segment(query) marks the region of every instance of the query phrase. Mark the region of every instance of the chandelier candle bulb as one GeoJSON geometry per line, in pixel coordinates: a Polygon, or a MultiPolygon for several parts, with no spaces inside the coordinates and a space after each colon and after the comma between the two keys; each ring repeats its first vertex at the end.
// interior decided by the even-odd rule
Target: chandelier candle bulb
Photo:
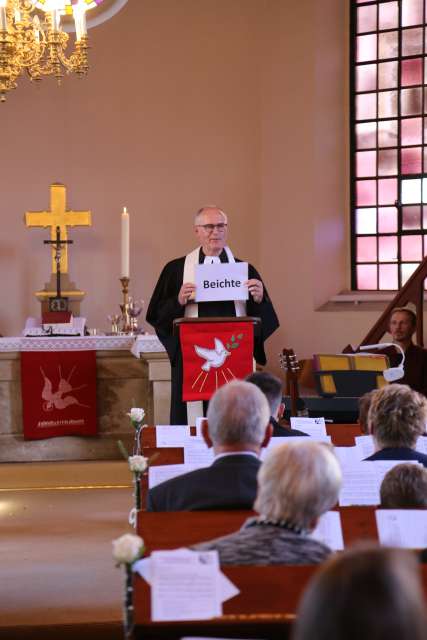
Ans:
{"type": "Polygon", "coordinates": [[[123,207],[123,211],[121,215],[121,277],[129,278],[129,253],[130,225],[129,214],[126,207],[123,207]]]}
{"type": "Polygon", "coordinates": [[[0,30],[5,31],[7,30],[7,25],[6,10],[5,5],[0,2],[0,30]]]}
{"type": "Polygon", "coordinates": [[[34,34],[35,40],[38,43],[36,44],[40,44],[40,22],[38,16],[34,16],[33,21],[34,34]]]}
{"type": "Polygon", "coordinates": [[[83,37],[87,35],[86,18],[86,13],[84,8],[80,5],[76,5],[73,9],[74,23],[75,21],[76,38],[79,42],[83,37]]]}

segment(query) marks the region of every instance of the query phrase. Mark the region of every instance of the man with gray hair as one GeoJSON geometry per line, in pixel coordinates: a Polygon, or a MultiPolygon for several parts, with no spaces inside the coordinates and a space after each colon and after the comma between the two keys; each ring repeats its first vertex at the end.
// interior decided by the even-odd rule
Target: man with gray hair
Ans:
{"type": "Polygon", "coordinates": [[[178,318],[187,317],[223,317],[252,316],[261,318],[261,332],[254,337],[254,357],[257,363],[266,365],[264,342],[279,326],[278,319],[266,289],[258,272],[252,265],[248,263],[248,279],[244,284],[248,290],[248,301],[220,300],[195,303],[195,274],[197,265],[202,264],[241,262],[233,254],[227,243],[228,223],[227,214],[215,205],[209,205],[201,208],[196,214],[194,221],[194,232],[199,245],[186,256],[178,258],[167,263],[159,277],[147,310],[147,320],[155,329],[157,335],[168,353],[171,365],[171,405],[170,424],[188,424],[186,404],[182,400],[182,356],[178,336],[173,333],[173,321],[178,318]]]}
{"type": "Polygon", "coordinates": [[[208,408],[207,418],[202,427],[202,435],[208,447],[213,447],[215,458],[211,466],[195,470],[162,483],[149,490],[147,502],[147,511],[213,510],[218,509],[251,509],[256,496],[257,482],[257,475],[260,465],[259,455],[262,447],[267,445],[271,437],[270,410],[264,394],[254,385],[244,381],[236,380],[223,386],[213,395],[208,408]]]}

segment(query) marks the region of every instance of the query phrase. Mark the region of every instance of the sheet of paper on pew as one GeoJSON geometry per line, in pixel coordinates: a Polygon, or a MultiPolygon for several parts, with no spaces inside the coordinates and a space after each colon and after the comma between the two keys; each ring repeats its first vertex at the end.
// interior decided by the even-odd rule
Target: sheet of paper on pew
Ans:
{"type": "MultiPolygon", "coordinates": [[[[301,443],[302,439],[301,436],[291,436],[287,437],[277,437],[271,438],[266,448],[262,448],[260,458],[263,461],[268,454],[268,452],[272,450],[276,447],[285,444],[296,441],[301,443]]],[[[320,442],[326,442],[331,444],[331,437],[327,435],[322,436],[312,436],[311,439],[320,442]]]]}
{"type": "Polygon", "coordinates": [[[151,585],[151,602],[152,620],[158,622],[162,621],[208,619],[218,616],[222,614],[222,603],[238,594],[239,590],[235,586],[220,570],[217,551],[197,552],[185,548],[169,551],[154,551],[150,557],[142,559],[133,565],[133,569],[151,585]]]}
{"type": "Polygon", "coordinates": [[[294,429],[300,430],[304,432],[313,437],[320,436],[325,436],[327,435],[325,423],[325,419],[322,417],[313,418],[307,417],[291,417],[290,420],[291,428],[294,429]]]}
{"type": "Polygon", "coordinates": [[[334,446],[334,452],[340,463],[341,467],[357,464],[361,462],[360,453],[360,449],[355,446],[340,447],[334,446]]]}
{"type": "MultiPolygon", "coordinates": [[[[356,446],[359,451],[361,460],[365,459],[374,453],[375,449],[374,441],[372,435],[365,435],[363,436],[356,436],[355,439],[356,446]]],[[[421,435],[418,439],[415,447],[417,451],[427,454],[427,437],[421,435]]]]}
{"type": "Polygon", "coordinates": [[[214,459],[214,455],[213,448],[208,448],[208,447],[203,439],[193,438],[187,441],[184,446],[184,463],[201,466],[210,466],[214,459]]]}
{"type": "Polygon", "coordinates": [[[375,513],[379,540],[382,545],[418,549],[427,547],[427,510],[422,509],[416,510],[409,509],[397,510],[388,509],[384,510],[378,509],[375,513]]]}
{"type": "Polygon", "coordinates": [[[148,472],[148,485],[150,489],[161,483],[178,476],[202,467],[207,465],[178,464],[171,464],[169,465],[164,465],[150,466],[148,472]]]}
{"type": "Polygon", "coordinates": [[[344,545],[340,513],[335,511],[329,511],[321,516],[315,529],[309,536],[323,543],[335,551],[344,550],[344,545]]]}
{"type": "Polygon", "coordinates": [[[182,447],[191,436],[190,431],[190,427],[186,425],[156,425],[156,447],[160,448],[165,447],[182,447]]]}
{"type": "Polygon", "coordinates": [[[347,466],[342,466],[343,480],[339,498],[339,505],[343,507],[356,505],[361,506],[372,505],[376,505],[380,503],[380,485],[386,473],[395,466],[402,463],[421,464],[416,461],[407,461],[409,460],[397,461],[365,461],[347,466]]]}

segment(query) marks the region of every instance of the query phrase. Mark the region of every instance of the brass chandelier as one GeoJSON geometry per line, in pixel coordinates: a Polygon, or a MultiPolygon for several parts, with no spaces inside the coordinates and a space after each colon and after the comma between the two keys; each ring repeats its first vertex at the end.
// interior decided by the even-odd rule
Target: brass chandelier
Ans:
{"type": "Polygon", "coordinates": [[[32,81],[39,82],[43,76],[52,75],[60,82],[65,73],[75,72],[79,77],[88,73],[88,41],[86,23],[86,10],[90,4],[90,0],[0,0],[0,101],[4,102],[9,91],[17,87],[17,80],[19,76],[26,73],[32,81]],[[70,37],[61,26],[61,16],[73,15],[76,35],[73,49],[67,54],[67,47],[70,37]]]}

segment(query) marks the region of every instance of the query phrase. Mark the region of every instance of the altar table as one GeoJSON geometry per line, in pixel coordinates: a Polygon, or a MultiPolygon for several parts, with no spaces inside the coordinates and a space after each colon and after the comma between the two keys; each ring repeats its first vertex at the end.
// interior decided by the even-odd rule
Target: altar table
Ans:
{"type": "Polygon", "coordinates": [[[98,336],[79,337],[0,337],[0,462],[99,459],[114,459],[120,457],[117,440],[122,439],[130,450],[133,433],[127,413],[133,405],[145,408],[147,424],[166,424],[169,420],[170,390],[170,367],[167,354],[155,335],[131,336],[98,336]],[[89,438],[71,436],[35,441],[24,441],[23,437],[20,368],[20,351],[51,351],[70,350],[95,350],[97,363],[97,390],[98,436],[89,438]]]}

